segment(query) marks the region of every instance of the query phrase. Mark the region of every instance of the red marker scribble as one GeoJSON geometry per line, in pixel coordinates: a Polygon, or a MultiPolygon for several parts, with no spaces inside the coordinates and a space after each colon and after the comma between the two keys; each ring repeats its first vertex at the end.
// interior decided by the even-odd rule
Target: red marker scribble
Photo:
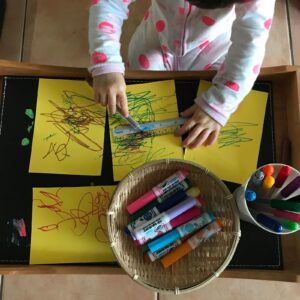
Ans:
{"type": "Polygon", "coordinates": [[[80,196],[77,202],[74,198],[74,207],[66,211],[63,207],[64,202],[60,195],[63,188],[58,188],[55,194],[44,191],[40,191],[40,194],[44,196],[43,199],[33,199],[38,202],[37,208],[42,209],[47,209],[51,213],[56,214],[61,220],[53,224],[46,224],[38,228],[40,231],[47,232],[54,230],[61,230],[61,225],[67,222],[72,223],[72,230],[75,235],[82,236],[88,229],[93,219],[96,220],[97,226],[93,229],[95,237],[99,242],[107,242],[108,238],[106,227],[106,213],[107,205],[109,202],[109,193],[104,188],[100,188],[97,193],[87,192],[80,196]]]}

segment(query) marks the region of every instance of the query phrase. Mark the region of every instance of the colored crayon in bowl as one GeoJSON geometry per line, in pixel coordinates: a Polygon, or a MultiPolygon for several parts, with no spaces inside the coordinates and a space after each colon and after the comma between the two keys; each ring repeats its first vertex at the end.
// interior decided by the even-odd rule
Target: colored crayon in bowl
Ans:
{"type": "Polygon", "coordinates": [[[188,176],[189,172],[186,170],[180,170],[175,173],[154,187],[149,191],[145,194],[143,195],[127,206],[127,210],[129,214],[133,214],[140,209],[155,199],[171,189],[175,186],[181,182],[188,176]]]}
{"type": "Polygon", "coordinates": [[[149,249],[152,253],[157,251],[161,249],[179,239],[184,237],[197,230],[203,227],[211,222],[215,220],[215,216],[210,212],[206,212],[199,217],[188,222],[167,233],[148,243],[148,247],[149,249]]]}
{"type": "Polygon", "coordinates": [[[175,194],[167,199],[163,202],[162,203],[158,203],[157,206],[156,206],[152,208],[143,215],[136,220],[130,223],[127,227],[130,233],[133,233],[135,229],[141,226],[147,222],[148,222],[161,213],[176,205],[185,198],[189,197],[193,197],[194,198],[199,196],[200,192],[200,191],[197,187],[193,187],[186,191],[180,191],[175,194]]]}
{"type": "Polygon", "coordinates": [[[153,239],[164,232],[164,230],[168,230],[170,228],[166,225],[170,224],[170,221],[184,213],[186,211],[195,206],[201,206],[204,204],[204,200],[198,196],[197,198],[189,197],[166,211],[158,215],[149,221],[134,229],[133,234],[136,240],[143,241],[142,244],[150,239],[153,239]]]}
{"type": "Polygon", "coordinates": [[[164,257],[161,260],[162,265],[163,263],[164,268],[167,268],[186,255],[193,250],[200,246],[201,243],[207,240],[218,232],[221,231],[224,226],[220,220],[216,220],[211,223],[205,227],[195,234],[185,242],[184,243],[173,250],[164,257]]]}
{"type": "Polygon", "coordinates": [[[191,181],[187,178],[186,179],[177,185],[176,185],[168,191],[163,194],[143,207],[132,215],[130,215],[131,220],[134,221],[136,220],[147,212],[154,207],[168,200],[170,197],[174,198],[180,198],[180,196],[182,200],[186,196],[183,192],[189,189],[192,185],[191,181]]]}

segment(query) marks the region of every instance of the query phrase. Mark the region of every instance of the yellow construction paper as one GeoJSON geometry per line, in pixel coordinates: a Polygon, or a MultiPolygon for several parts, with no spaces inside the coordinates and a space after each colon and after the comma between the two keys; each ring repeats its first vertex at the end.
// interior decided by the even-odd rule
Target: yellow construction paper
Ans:
{"type": "MultiPolygon", "coordinates": [[[[170,134],[159,136],[154,136],[146,138],[138,138],[134,135],[122,141],[116,141],[112,134],[112,129],[119,126],[126,126],[129,124],[121,118],[119,114],[109,117],[110,132],[112,155],[114,180],[119,181],[132,170],[147,162],[160,159],[169,158],[176,158],[183,159],[183,152],[181,144],[181,138],[173,136],[175,134],[170,134]]],[[[178,112],[174,80],[142,84],[127,85],[127,96],[130,115],[138,122],[143,123],[169,119],[178,117],[178,112]]]]}
{"type": "Polygon", "coordinates": [[[108,238],[106,216],[107,208],[113,191],[116,186],[90,186],[87,187],[37,188],[33,188],[32,231],[31,236],[30,259],[30,264],[76,263],[91,262],[107,262],[116,261],[109,245],[108,238]]]}
{"type": "MultiPolygon", "coordinates": [[[[213,145],[207,147],[201,146],[195,149],[186,149],[184,159],[198,163],[207,168],[223,180],[243,184],[257,167],[258,158],[261,140],[268,93],[252,90],[245,98],[239,106],[237,110],[233,113],[228,122],[222,129],[217,142],[213,145]]],[[[198,96],[211,86],[210,82],[201,81],[199,87],[198,96]]]]}
{"type": "Polygon", "coordinates": [[[102,165],[105,121],[106,109],[99,104],[95,103],[92,89],[85,81],[67,80],[40,79],[39,83],[34,131],[30,164],[29,172],[38,173],[70,174],[79,175],[101,175],[102,165]]]}

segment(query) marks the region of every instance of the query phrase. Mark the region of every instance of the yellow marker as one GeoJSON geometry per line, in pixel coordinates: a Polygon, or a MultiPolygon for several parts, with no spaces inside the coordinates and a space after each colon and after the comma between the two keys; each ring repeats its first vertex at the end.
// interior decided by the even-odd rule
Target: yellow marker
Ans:
{"type": "Polygon", "coordinates": [[[264,178],[259,195],[261,197],[267,197],[268,194],[271,190],[275,182],[275,178],[272,176],[268,175],[264,178]]]}

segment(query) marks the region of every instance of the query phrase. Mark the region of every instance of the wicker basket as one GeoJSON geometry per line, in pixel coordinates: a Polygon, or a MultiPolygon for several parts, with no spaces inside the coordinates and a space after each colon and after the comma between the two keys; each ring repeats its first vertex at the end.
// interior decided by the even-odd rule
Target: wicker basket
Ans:
{"type": "Polygon", "coordinates": [[[221,273],[229,263],[236,249],[240,236],[240,224],[236,204],[232,195],[222,181],[206,169],[196,164],[187,161],[170,159],[150,162],[134,170],[121,181],[115,191],[108,212],[108,232],[112,249],[120,265],[135,281],[144,286],[158,292],[179,294],[197,289],[206,285],[221,273]],[[224,229],[209,240],[167,269],[163,268],[160,262],[149,262],[143,258],[142,252],[124,232],[124,228],[130,221],[129,216],[126,209],[127,205],[181,168],[186,168],[190,173],[188,177],[194,185],[199,186],[202,195],[206,201],[208,207],[224,224],[224,229]]]}

